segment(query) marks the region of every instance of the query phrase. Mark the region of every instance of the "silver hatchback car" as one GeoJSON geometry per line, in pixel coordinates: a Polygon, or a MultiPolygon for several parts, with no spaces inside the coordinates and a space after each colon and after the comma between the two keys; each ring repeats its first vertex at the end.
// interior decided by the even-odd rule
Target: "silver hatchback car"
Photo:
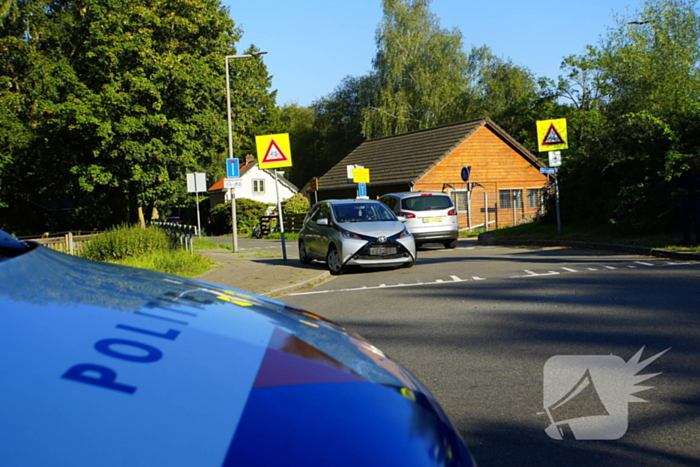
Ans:
{"type": "Polygon", "coordinates": [[[400,217],[406,218],[405,224],[415,239],[417,246],[427,243],[441,243],[447,248],[454,248],[458,245],[459,229],[457,215],[457,210],[448,194],[440,192],[416,191],[418,192],[391,193],[378,198],[400,217]]]}
{"type": "Polygon", "coordinates": [[[413,266],[416,260],[416,248],[413,236],[394,213],[379,201],[358,199],[356,200],[324,200],[312,206],[305,218],[303,226],[299,233],[299,255],[301,263],[307,264],[314,260],[325,261],[331,274],[336,275],[342,274],[348,266],[372,267],[413,266]]]}

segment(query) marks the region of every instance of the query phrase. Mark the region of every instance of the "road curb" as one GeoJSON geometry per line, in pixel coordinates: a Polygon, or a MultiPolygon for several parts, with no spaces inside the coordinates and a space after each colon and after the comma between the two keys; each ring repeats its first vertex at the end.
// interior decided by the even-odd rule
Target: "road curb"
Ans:
{"type": "Polygon", "coordinates": [[[689,252],[685,252],[647,247],[575,241],[537,240],[501,240],[496,238],[493,232],[484,232],[478,236],[478,245],[495,245],[510,246],[529,245],[546,247],[559,246],[583,249],[591,249],[615,251],[641,255],[683,260],[686,261],[700,261],[700,253],[689,252]]]}
{"type": "Polygon", "coordinates": [[[292,292],[312,285],[317,283],[324,282],[332,277],[328,271],[325,271],[312,278],[308,279],[283,287],[266,292],[260,293],[259,295],[270,297],[284,295],[292,292]]]}

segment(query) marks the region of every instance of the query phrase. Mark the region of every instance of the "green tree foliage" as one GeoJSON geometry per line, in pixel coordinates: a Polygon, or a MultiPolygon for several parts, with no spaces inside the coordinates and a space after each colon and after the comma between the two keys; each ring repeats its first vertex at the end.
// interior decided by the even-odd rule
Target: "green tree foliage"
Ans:
{"type": "Polygon", "coordinates": [[[283,106],[280,112],[280,132],[289,133],[292,152],[293,165],[284,169],[286,178],[299,187],[304,186],[313,175],[314,169],[317,165],[319,152],[318,148],[322,141],[323,137],[314,127],[315,117],[311,108],[301,107],[295,104],[283,106]]]}
{"type": "MultiPolygon", "coordinates": [[[[219,167],[223,173],[227,144],[224,56],[236,53],[232,46],[240,37],[240,32],[217,0],[79,0],[60,2],[29,0],[10,10],[0,34],[0,106],[11,110],[1,118],[17,128],[0,132],[1,199],[10,204],[10,210],[25,217],[29,208],[36,223],[25,228],[66,226],[88,228],[106,226],[122,221],[134,221],[137,206],[165,210],[182,201],[185,194],[185,173],[219,167]]],[[[274,94],[268,91],[271,81],[260,59],[231,60],[235,146],[240,154],[254,150],[253,136],[275,121],[274,94]]]]}
{"type": "Polygon", "coordinates": [[[304,214],[309,211],[310,204],[308,199],[299,192],[290,198],[282,202],[282,210],[284,214],[304,214]]]}
{"type": "Polygon", "coordinates": [[[288,179],[301,188],[312,178],[321,176],[364,141],[361,131],[363,106],[368,105],[372,87],[372,77],[357,78],[346,76],[332,93],[314,102],[307,108],[291,105],[284,106],[280,113],[280,131],[289,132],[294,164],[290,169],[288,179]]]}
{"type": "Polygon", "coordinates": [[[462,49],[462,36],[458,29],[450,31],[440,28],[438,18],[429,10],[430,0],[382,0],[383,20],[377,31],[376,39],[378,51],[373,63],[377,86],[372,105],[364,108],[362,129],[365,137],[374,138],[427,128],[454,121],[459,111],[459,98],[466,85],[466,57],[462,49]]]}
{"type": "Polygon", "coordinates": [[[672,180],[679,172],[685,155],[697,152],[700,147],[698,100],[700,85],[698,70],[700,63],[700,20],[694,9],[695,2],[672,0],[650,0],[645,3],[642,11],[632,16],[616,18],[617,27],[612,29],[597,47],[588,47],[584,55],[567,57],[564,63],[568,76],[558,84],[559,94],[572,100],[569,147],[561,180],[564,215],[599,223],[607,222],[620,225],[629,230],[640,230],[666,225],[676,217],[672,180]]]}
{"type": "Polygon", "coordinates": [[[470,84],[463,97],[463,119],[490,118],[520,142],[525,143],[529,138],[533,144],[533,121],[537,120],[537,106],[540,102],[538,83],[531,71],[526,68],[515,65],[511,60],[504,60],[494,55],[488,46],[473,47],[468,57],[467,74],[470,84]]]}

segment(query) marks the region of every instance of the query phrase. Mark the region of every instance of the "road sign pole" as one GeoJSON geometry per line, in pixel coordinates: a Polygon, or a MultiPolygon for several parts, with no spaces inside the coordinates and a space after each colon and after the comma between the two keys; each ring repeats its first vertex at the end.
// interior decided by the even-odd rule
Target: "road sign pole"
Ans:
{"type": "Polygon", "coordinates": [[[555,183],[555,187],[556,207],[557,219],[558,233],[561,234],[562,232],[561,224],[560,207],[560,198],[559,194],[558,177],[557,175],[554,175],[555,183]]]}
{"type": "Polygon", "coordinates": [[[195,179],[196,198],[197,214],[197,220],[198,232],[198,236],[201,236],[201,230],[200,211],[198,197],[199,188],[197,187],[196,176],[195,179]]]}
{"type": "Polygon", "coordinates": [[[237,228],[236,205],[235,188],[231,188],[230,192],[232,211],[232,249],[234,253],[238,250],[237,228]]]}
{"type": "Polygon", "coordinates": [[[278,172],[275,168],[273,171],[275,178],[276,195],[277,199],[278,213],[278,219],[281,237],[282,250],[283,254],[283,260],[287,261],[286,245],[285,240],[284,226],[283,221],[283,217],[281,205],[279,194],[279,187],[278,172]]]}

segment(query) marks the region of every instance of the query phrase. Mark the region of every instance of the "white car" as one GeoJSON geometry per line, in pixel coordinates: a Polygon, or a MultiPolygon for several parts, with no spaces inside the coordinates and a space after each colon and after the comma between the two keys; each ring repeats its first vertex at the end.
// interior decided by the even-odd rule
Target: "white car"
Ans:
{"type": "Polygon", "coordinates": [[[305,218],[303,226],[299,233],[299,256],[302,263],[307,264],[312,260],[325,261],[331,274],[336,275],[342,274],[348,266],[373,267],[412,267],[416,260],[416,246],[413,236],[396,215],[385,205],[377,201],[358,199],[356,200],[324,200],[312,206],[305,218]]]}
{"type": "Polygon", "coordinates": [[[457,210],[448,194],[440,192],[418,191],[416,192],[393,193],[381,196],[378,200],[386,205],[398,216],[406,219],[405,224],[414,237],[417,246],[427,243],[441,243],[447,248],[455,248],[458,242],[459,234],[459,229],[457,217],[457,210]]]}

